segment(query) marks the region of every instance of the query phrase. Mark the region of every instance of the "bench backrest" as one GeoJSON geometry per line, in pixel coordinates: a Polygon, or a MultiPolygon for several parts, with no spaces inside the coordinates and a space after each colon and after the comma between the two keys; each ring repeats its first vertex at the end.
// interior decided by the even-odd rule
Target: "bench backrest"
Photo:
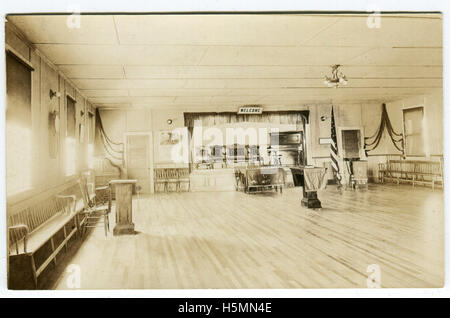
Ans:
{"type": "Polygon", "coordinates": [[[86,177],[82,175],[79,179],[78,181],[80,189],[81,195],[85,209],[88,209],[91,205],[89,194],[88,186],[86,177]]]}
{"type": "Polygon", "coordinates": [[[427,174],[431,175],[442,176],[442,165],[441,161],[423,160],[388,160],[386,167],[388,171],[397,172],[403,172],[416,173],[427,174]]]}
{"type": "MultiPolygon", "coordinates": [[[[33,202],[32,204],[12,213],[8,213],[7,220],[7,227],[23,224],[27,226],[29,232],[31,232],[43,224],[55,215],[59,213],[68,212],[71,207],[71,201],[66,199],[58,198],[54,195],[50,195],[33,202]]],[[[17,242],[24,238],[26,231],[25,229],[15,229],[14,231],[10,231],[9,235],[9,248],[17,242]]],[[[58,194],[67,195],[76,195],[77,199],[82,197],[77,183],[58,194]]]]}

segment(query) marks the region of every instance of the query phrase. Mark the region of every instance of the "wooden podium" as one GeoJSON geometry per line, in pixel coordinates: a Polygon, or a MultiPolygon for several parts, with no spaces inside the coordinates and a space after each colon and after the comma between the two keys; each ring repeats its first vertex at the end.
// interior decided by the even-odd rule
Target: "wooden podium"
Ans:
{"type": "MultiPolygon", "coordinates": [[[[295,187],[301,186],[303,191],[303,196],[301,201],[301,205],[313,209],[318,209],[322,208],[321,203],[317,195],[317,190],[307,190],[305,182],[305,171],[306,167],[302,166],[296,167],[290,167],[293,177],[295,187]]],[[[315,169],[323,169],[325,172],[325,168],[316,167],[315,169]]],[[[324,171],[323,177],[325,180],[326,176],[324,171]]]]}
{"type": "Polygon", "coordinates": [[[113,235],[134,234],[134,224],[132,221],[132,198],[133,186],[136,184],[137,180],[111,180],[109,183],[111,187],[115,186],[116,213],[116,224],[113,230],[113,235]]]}

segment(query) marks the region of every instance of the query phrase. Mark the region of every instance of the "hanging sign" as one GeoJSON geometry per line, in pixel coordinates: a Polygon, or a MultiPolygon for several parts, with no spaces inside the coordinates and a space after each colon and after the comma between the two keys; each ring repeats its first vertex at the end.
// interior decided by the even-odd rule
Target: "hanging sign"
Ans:
{"type": "Polygon", "coordinates": [[[240,107],[238,111],[238,114],[262,114],[262,107],[258,106],[242,106],[244,107],[240,107]]]}

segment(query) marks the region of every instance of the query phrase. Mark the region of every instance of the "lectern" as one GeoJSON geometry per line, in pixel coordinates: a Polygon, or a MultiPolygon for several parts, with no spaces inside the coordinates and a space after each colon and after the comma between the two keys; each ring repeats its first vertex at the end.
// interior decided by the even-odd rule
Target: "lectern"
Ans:
{"type": "Polygon", "coordinates": [[[131,234],[135,234],[134,228],[134,224],[132,221],[132,198],[133,186],[136,184],[137,180],[111,180],[109,183],[111,187],[115,187],[116,213],[116,224],[113,230],[113,235],[131,234]]]}
{"type": "Polygon", "coordinates": [[[303,197],[301,201],[301,205],[313,209],[318,209],[322,208],[321,203],[317,196],[317,191],[325,188],[327,180],[326,179],[326,168],[318,167],[311,167],[300,166],[296,167],[290,167],[292,173],[295,187],[300,186],[303,188],[303,197]]]}

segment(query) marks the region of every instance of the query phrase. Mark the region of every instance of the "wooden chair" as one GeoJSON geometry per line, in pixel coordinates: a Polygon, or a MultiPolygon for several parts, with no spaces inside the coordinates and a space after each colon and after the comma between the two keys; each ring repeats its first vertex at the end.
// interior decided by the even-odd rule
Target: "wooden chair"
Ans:
{"type": "Polygon", "coordinates": [[[352,163],[353,173],[353,179],[355,188],[360,189],[358,188],[368,189],[368,172],[367,174],[368,168],[368,161],[364,161],[360,160],[362,161],[355,161],[352,163]]]}
{"type": "Polygon", "coordinates": [[[189,168],[182,168],[178,169],[178,180],[179,184],[178,186],[181,192],[182,191],[190,191],[190,185],[189,168]]]}
{"type": "Polygon", "coordinates": [[[87,228],[99,227],[98,222],[103,223],[105,234],[106,237],[109,230],[109,214],[111,210],[111,194],[109,197],[108,204],[97,205],[95,195],[91,197],[89,194],[87,182],[86,178],[83,175],[78,181],[80,186],[84,207],[83,212],[81,212],[85,214],[85,221],[83,227],[83,232],[85,232],[87,228]]]}
{"type": "Polygon", "coordinates": [[[166,173],[166,169],[158,168],[154,170],[155,174],[154,173],[155,181],[155,192],[166,192],[167,186],[167,180],[166,173]]]}
{"type": "Polygon", "coordinates": [[[170,168],[168,169],[167,170],[167,191],[170,192],[178,192],[179,188],[178,171],[178,169],[174,168],[170,168]]]}

